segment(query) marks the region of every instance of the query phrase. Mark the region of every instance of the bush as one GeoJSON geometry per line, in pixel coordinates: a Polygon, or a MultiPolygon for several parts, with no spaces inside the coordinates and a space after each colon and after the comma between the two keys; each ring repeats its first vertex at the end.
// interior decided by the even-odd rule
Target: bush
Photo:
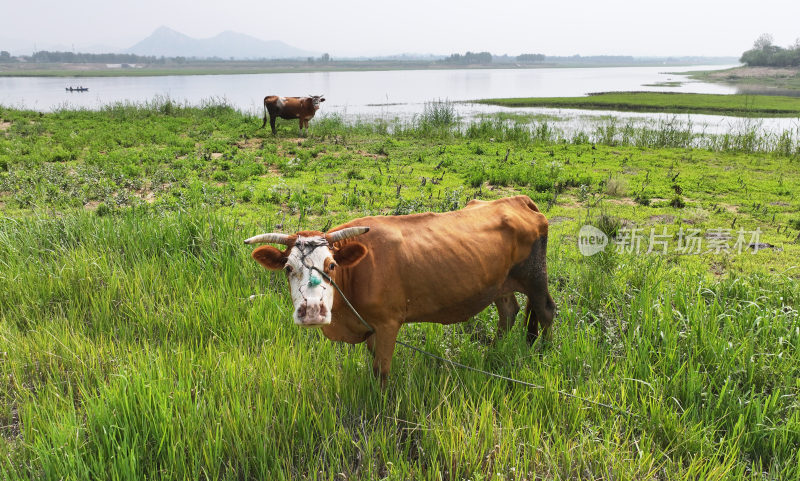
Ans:
{"type": "Polygon", "coordinates": [[[100,203],[97,207],[95,214],[100,217],[106,216],[107,215],[111,213],[111,208],[107,205],[104,203],[100,203]]]}
{"type": "Polygon", "coordinates": [[[423,112],[419,118],[419,127],[425,129],[426,127],[434,129],[447,129],[457,124],[457,117],[453,104],[447,100],[443,101],[438,101],[425,103],[423,112]]]}
{"type": "Polygon", "coordinates": [[[649,206],[651,202],[650,196],[646,193],[640,192],[640,193],[636,195],[635,199],[634,199],[637,204],[644,206],[649,206]]]}
{"type": "Polygon", "coordinates": [[[605,193],[612,197],[620,197],[624,196],[627,191],[627,184],[624,179],[614,178],[609,178],[605,185],[605,193]]]}
{"type": "Polygon", "coordinates": [[[600,230],[610,238],[615,238],[622,226],[622,221],[618,218],[602,212],[594,221],[593,224],[600,230]]]}
{"type": "Polygon", "coordinates": [[[672,207],[677,208],[683,208],[685,207],[685,203],[681,195],[677,195],[670,201],[669,205],[672,207]]]}

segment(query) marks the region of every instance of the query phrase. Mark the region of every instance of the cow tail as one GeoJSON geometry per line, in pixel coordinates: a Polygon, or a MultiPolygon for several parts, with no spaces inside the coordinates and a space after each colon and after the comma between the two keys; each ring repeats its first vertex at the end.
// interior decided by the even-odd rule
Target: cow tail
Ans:
{"type": "Polygon", "coordinates": [[[267,120],[267,105],[266,96],[264,99],[263,105],[264,111],[263,122],[261,128],[264,128],[266,124],[267,120]]]}

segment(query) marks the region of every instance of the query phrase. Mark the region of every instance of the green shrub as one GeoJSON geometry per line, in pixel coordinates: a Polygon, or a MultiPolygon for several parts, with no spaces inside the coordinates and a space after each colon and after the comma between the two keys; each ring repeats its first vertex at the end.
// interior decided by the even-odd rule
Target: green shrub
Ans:
{"type": "Polygon", "coordinates": [[[610,238],[615,238],[622,226],[622,221],[618,218],[602,212],[594,221],[592,224],[605,234],[610,238]]]}
{"type": "Polygon", "coordinates": [[[681,195],[675,195],[669,204],[671,207],[678,208],[684,208],[686,204],[685,203],[681,195]]]}
{"type": "Polygon", "coordinates": [[[95,214],[100,217],[106,216],[107,215],[111,213],[111,208],[107,205],[104,203],[100,203],[95,211],[95,214]]]}

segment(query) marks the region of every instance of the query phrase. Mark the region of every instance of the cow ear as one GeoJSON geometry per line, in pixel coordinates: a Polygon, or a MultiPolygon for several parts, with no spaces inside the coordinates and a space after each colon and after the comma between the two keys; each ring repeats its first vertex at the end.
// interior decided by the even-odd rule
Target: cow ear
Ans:
{"type": "Polygon", "coordinates": [[[334,254],[334,259],[339,266],[344,267],[352,267],[359,263],[366,255],[368,251],[366,247],[362,244],[357,242],[352,242],[339,248],[334,254]]]}
{"type": "Polygon", "coordinates": [[[279,270],[283,269],[287,261],[287,257],[284,256],[283,253],[274,247],[270,246],[260,246],[252,252],[252,257],[263,266],[267,269],[272,270],[279,270]]]}

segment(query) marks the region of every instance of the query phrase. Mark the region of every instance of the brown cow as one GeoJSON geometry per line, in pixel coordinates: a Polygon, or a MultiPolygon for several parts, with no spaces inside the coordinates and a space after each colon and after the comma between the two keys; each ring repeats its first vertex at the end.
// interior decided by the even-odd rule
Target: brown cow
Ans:
{"type": "Polygon", "coordinates": [[[267,119],[267,114],[269,114],[270,123],[273,135],[277,132],[275,121],[277,117],[285,119],[299,119],[299,126],[301,134],[304,127],[308,132],[308,121],[313,118],[316,112],[320,107],[320,103],[325,101],[322,95],[313,95],[306,97],[282,97],[273,95],[264,97],[264,114],[262,128],[266,125],[267,119]]]}
{"type": "Polygon", "coordinates": [[[385,385],[400,325],[410,322],[434,322],[446,324],[466,321],[494,302],[499,313],[498,338],[512,326],[520,309],[513,292],[526,293],[527,342],[531,343],[537,338],[539,324],[546,331],[552,325],[555,305],[548,291],[546,260],[548,222],[532,200],[525,195],[486,202],[473,199],[463,210],[445,213],[428,213],[400,216],[380,216],[359,218],[337,227],[329,233],[307,231],[294,234],[265,234],[245,240],[246,244],[273,243],[286,245],[283,252],[271,246],[260,246],[252,252],[253,258],[268,269],[286,271],[294,307],[294,324],[306,327],[320,327],[324,335],[332,340],[354,343],[366,342],[374,357],[373,370],[385,385]],[[324,271],[338,285],[355,308],[374,329],[374,333],[361,323],[331,286],[311,266],[324,271]]]}

